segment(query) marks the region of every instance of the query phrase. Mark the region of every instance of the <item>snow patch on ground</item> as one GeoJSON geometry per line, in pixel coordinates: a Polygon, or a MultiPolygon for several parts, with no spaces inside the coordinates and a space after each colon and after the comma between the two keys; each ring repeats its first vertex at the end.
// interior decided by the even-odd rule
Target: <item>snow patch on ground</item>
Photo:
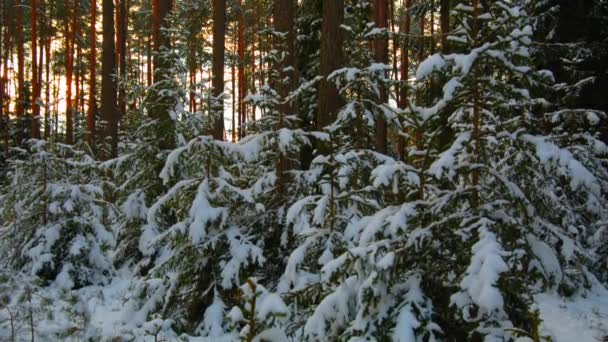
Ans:
{"type": "Polygon", "coordinates": [[[535,296],[535,300],[541,314],[542,321],[541,330],[543,335],[549,335],[556,342],[591,342],[604,341],[608,336],[608,291],[603,288],[596,288],[593,292],[585,297],[580,297],[570,300],[561,298],[556,294],[543,293],[535,296]]]}

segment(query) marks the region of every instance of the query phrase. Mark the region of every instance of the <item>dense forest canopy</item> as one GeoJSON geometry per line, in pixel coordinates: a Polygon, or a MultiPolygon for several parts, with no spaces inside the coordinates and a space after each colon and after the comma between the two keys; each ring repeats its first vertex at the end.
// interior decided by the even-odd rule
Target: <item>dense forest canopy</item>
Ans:
{"type": "Polygon", "coordinates": [[[5,341],[505,341],[605,341],[608,334],[608,1],[597,0],[0,0],[0,340],[5,341]]]}

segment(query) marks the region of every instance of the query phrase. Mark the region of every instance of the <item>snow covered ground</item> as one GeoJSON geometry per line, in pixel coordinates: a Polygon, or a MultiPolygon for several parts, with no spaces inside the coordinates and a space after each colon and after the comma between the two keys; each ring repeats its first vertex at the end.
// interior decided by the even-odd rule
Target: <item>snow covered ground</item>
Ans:
{"type": "MultiPolygon", "coordinates": [[[[60,340],[71,341],[82,341],[85,336],[97,340],[109,340],[113,337],[120,336],[137,341],[155,341],[155,333],[159,331],[158,340],[177,340],[178,336],[169,330],[166,321],[158,320],[142,324],[139,315],[129,309],[128,301],[134,294],[131,274],[123,269],[108,285],[101,287],[89,287],[70,292],[63,292],[56,287],[38,288],[38,292],[32,294],[33,319],[37,341],[54,341],[65,333],[73,333],[72,337],[65,336],[60,340]]],[[[554,342],[587,342],[606,341],[608,337],[608,290],[597,283],[586,296],[579,296],[569,299],[563,299],[556,293],[546,293],[535,296],[536,304],[541,313],[542,322],[541,331],[543,335],[551,337],[554,342]]],[[[10,315],[16,316],[13,328],[17,335],[16,341],[30,341],[31,333],[27,300],[23,304],[18,304],[24,292],[20,284],[13,284],[19,287],[14,298],[9,298],[9,305],[0,304],[0,341],[11,341],[10,315]]],[[[207,341],[210,339],[181,336],[184,341],[207,341]]]]}
{"type": "Polygon", "coordinates": [[[542,329],[543,334],[551,336],[555,342],[585,342],[608,341],[608,291],[604,288],[597,286],[592,290],[590,295],[569,300],[561,298],[556,294],[545,294],[537,295],[535,298],[543,320],[542,329]]]}

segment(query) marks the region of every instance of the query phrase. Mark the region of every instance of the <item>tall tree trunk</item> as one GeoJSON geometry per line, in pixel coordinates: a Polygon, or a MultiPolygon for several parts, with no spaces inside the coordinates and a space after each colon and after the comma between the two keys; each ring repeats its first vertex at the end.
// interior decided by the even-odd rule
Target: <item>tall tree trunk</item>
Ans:
{"type": "Polygon", "coordinates": [[[450,0],[440,0],[440,16],[441,38],[442,53],[448,53],[449,51],[448,43],[448,39],[447,39],[450,28],[449,11],[450,13],[450,0]]]}
{"type": "Polygon", "coordinates": [[[2,2],[1,16],[3,24],[0,27],[0,54],[3,54],[0,58],[0,64],[2,68],[2,72],[0,75],[0,128],[2,128],[4,143],[4,151],[8,153],[10,141],[10,125],[9,108],[6,101],[8,90],[8,53],[4,52],[9,50],[9,29],[10,25],[9,18],[9,9],[12,5],[11,1],[2,2]]]}
{"type": "MultiPolygon", "coordinates": [[[[232,143],[236,142],[236,121],[235,123],[236,117],[236,73],[234,61],[231,65],[231,75],[232,105],[232,122],[231,120],[232,128],[232,143]]],[[[237,35],[233,37],[233,55],[236,55],[237,51],[238,31],[237,35]]]]}
{"type": "MultiPolygon", "coordinates": [[[[390,17],[391,31],[394,36],[392,42],[393,43],[392,56],[393,76],[395,80],[399,80],[398,61],[397,57],[399,48],[399,38],[396,33],[395,16],[395,7],[394,0],[389,0],[390,12],[390,17]]],[[[397,103],[401,102],[399,96],[400,96],[399,87],[398,82],[395,86],[395,98],[397,103]]]]}
{"type": "Polygon", "coordinates": [[[111,148],[107,157],[115,156],[117,151],[118,116],[117,109],[117,88],[115,76],[116,72],[115,58],[114,5],[112,0],[102,0],[102,23],[103,31],[102,54],[102,78],[101,101],[101,114],[107,125],[104,130],[104,138],[110,140],[111,148]]]}
{"type": "Polygon", "coordinates": [[[226,0],[213,0],[213,41],[212,74],[212,94],[215,99],[219,99],[219,103],[215,104],[214,109],[216,116],[213,121],[213,129],[212,134],[215,139],[220,140],[224,139],[223,99],[219,97],[224,93],[224,66],[225,44],[226,5],[226,0]]]}
{"type": "Polygon", "coordinates": [[[40,109],[39,103],[40,91],[38,68],[38,49],[37,14],[38,8],[36,0],[31,0],[31,38],[32,42],[31,46],[32,50],[31,60],[32,66],[32,104],[31,131],[31,137],[35,139],[40,139],[39,121],[40,109]]]}
{"type": "Polygon", "coordinates": [[[193,42],[196,37],[190,37],[190,41],[188,42],[189,56],[188,60],[189,68],[189,106],[190,112],[196,112],[196,78],[197,66],[195,61],[196,57],[196,48],[193,42]]]}
{"type": "MultiPolygon", "coordinates": [[[[418,64],[419,66],[424,60],[426,55],[425,54],[425,13],[421,11],[419,14],[419,24],[420,34],[418,64]]],[[[424,158],[422,157],[417,160],[420,169],[419,174],[419,193],[418,200],[424,200],[424,189],[425,185],[424,170],[425,167],[424,162],[424,158]]],[[[419,126],[415,133],[415,141],[417,149],[420,151],[424,150],[424,140],[423,142],[424,133],[423,128],[419,126]]],[[[418,104],[423,103],[423,98],[424,94],[419,90],[417,94],[418,104]]]]}
{"type": "Polygon", "coordinates": [[[153,73],[152,70],[152,38],[150,35],[147,39],[147,60],[146,64],[147,70],[146,74],[147,78],[147,87],[150,87],[152,84],[153,73]]]}
{"type": "Polygon", "coordinates": [[[153,75],[154,83],[148,94],[151,99],[149,111],[151,118],[158,120],[159,128],[161,133],[158,140],[160,149],[169,149],[174,147],[174,132],[173,121],[168,112],[173,108],[173,99],[168,99],[162,93],[161,87],[163,86],[160,82],[165,79],[171,65],[170,65],[165,53],[170,47],[170,36],[160,29],[168,26],[167,17],[171,10],[172,4],[172,0],[154,0],[153,5],[152,26],[153,30],[152,34],[154,45],[154,50],[153,75]]]}
{"type": "Polygon", "coordinates": [[[239,0],[238,34],[238,40],[237,47],[239,59],[238,68],[238,83],[239,95],[238,104],[239,126],[239,138],[243,139],[246,133],[245,130],[246,118],[245,103],[244,101],[246,94],[245,56],[244,29],[244,11],[242,7],[242,0],[239,0]]]}
{"type": "Polygon", "coordinates": [[[51,127],[51,121],[50,117],[52,108],[51,103],[51,68],[50,70],[51,62],[51,41],[52,39],[50,34],[51,30],[52,21],[50,19],[48,22],[48,29],[47,27],[49,33],[45,41],[46,45],[45,50],[45,104],[46,102],[45,111],[45,116],[44,139],[46,140],[50,139],[51,127]]]}
{"type": "MultiPolygon", "coordinates": [[[[77,132],[80,130],[79,124],[81,123],[80,117],[81,113],[80,110],[81,96],[82,90],[81,83],[82,73],[80,61],[81,60],[82,50],[79,43],[77,47],[75,43],[75,58],[74,79],[74,83],[75,87],[73,104],[74,108],[74,131],[77,132]]],[[[80,29],[76,29],[76,33],[77,31],[80,29]]]]}
{"type": "Polygon", "coordinates": [[[89,99],[87,111],[87,142],[93,149],[95,145],[95,115],[96,103],[95,99],[96,91],[96,49],[97,31],[96,33],[97,4],[96,0],[91,0],[90,17],[90,33],[91,37],[90,42],[89,69],[89,99]]]}
{"type": "MultiPolygon", "coordinates": [[[[473,69],[474,81],[472,93],[473,93],[473,130],[472,135],[475,145],[475,157],[479,163],[481,151],[480,116],[479,92],[477,78],[478,69],[474,65],[473,69]]],[[[479,0],[472,0],[473,11],[472,14],[472,27],[471,27],[473,43],[473,48],[477,48],[478,44],[478,30],[479,0]]],[[[477,188],[479,184],[479,173],[478,169],[474,169],[472,173],[472,180],[473,190],[472,203],[473,207],[477,207],[479,204],[479,194],[477,188]]]]}
{"type": "Polygon", "coordinates": [[[118,121],[122,120],[126,113],[126,87],[125,83],[127,79],[127,73],[126,42],[128,38],[127,26],[128,22],[128,11],[127,0],[120,0],[120,4],[118,8],[117,12],[120,13],[118,26],[119,38],[117,46],[118,50],[119,60],[118,64],[121,83],[119,86],[118,103],[118,121]]]}
{"type": "MultiPolygon", "coordinates": [[[[376,119],[376,131],[375,135],[376,147],[376,151],[382,153],[387,153],[387,126],[386,119],[381,112],[376,119]]],[[[387,0],[375,0],[375,23],[377,28],[384,29],[388,28],[387,4],[387,0]]],[[[376,62],[386,64],[388,63],[388,40],[385,38],[379,38],[375,40],[374,53],[374,58],[376,62]]],[[[385,104],[388,100],[388,93],[385,86],[380,86],[380,97],[378,103],[381,106],[385,104]]]]}
{"type": "MultiPolygon", "coordinates": [[[[73,143],[73,117],[72,88],[73,66],[73,48],[71,36],[71,31],[73,31],[73,26],[70,30],[70,15],[69,0],[65,0],[65,22],[66,56],[66,143],[70,144],[73,143]]],[[[76,6],[71,11],[76,12],[76,6]]]]}
{"type": "MultiPolygon", "coordinates": [[[[255,43],[255,39],[251,39],[251,43],[251,92],[255,94],[256,92],[257,94],[256,81],[256,63],[255,54],[256,50],[255,43]]],[[[250,119],[253,124],[256,120],[256,107],[254,103],[252,103],[251,106],[251,114],[250,119]]]]}
{"type": "Polygon", "coordinates": [[[342,48],[343,38],[340,27],[344,19],[344,0],[336,0],[334,1],[323,1],[320,55],[320,73],[322,77],[319,87],[318,104],[318,108],[316,122],[317,129],[320,130],[332,123],[336,118],[340,106],[339,93],[334,83],[326,79],[330,74],[343,66],[343,53],[342,48]]]}
{"type": "Polygon", "coordinates": [[[16,7],[17,13],[17,23],[16,28],[17,42],[17,65],[18,63],[17,81],[18,93],[16,111],[17,120],[19,128],[17,142],[19,145],[23,139],[23,122],[25,110],[25,72],[24,49],[23,19],[23,6],[19,5],[16,7]]]}
{"type": "MultiPolygon", "coordinates": [[[[275,31],[281,33],[281,37],[275,37],[274,48],[278,51],[284,51],[283,58],[276,66],[278,70],[278,79],[277,84],[273,86],[281,98],[281,102],[279,105],[279,116],[276,130],[281,129],[285,127],[285,117],[293,114],[293,108],[290,102],[286,100],[290,93],[294,89],[297,73],[294,53],[295,49],[294,14],[294,4],[293,0],[274,0],[273,21],[275,31]]],[[[279,192],[283,193],[285,189],[284,187],[287,181],[287,170],[290,168],[287,157],[282,152],[276,165],[277,171],[279,192]]],[[[255,64],[255,55],[252,56],[253,63],[255,64]]]]}
{"type": "MultiPolygon", "coordinates": [[[[400,78],[402,82],[399,99],[400,99],[399,106],[400,108],[404,109],[409,105],[408,96],[408,88],[409,66],[410,33],[411,29],[411,0],[406,0],[405,3],[406,11],[402,30],[404,33],[404,38],[402,43],[401,64],[401,76],[400,78]]],[[[404,137],[400,137],[399,142],[399,152],[402,160],[406,161],[407,151],[407,142],[404,137]]]]}

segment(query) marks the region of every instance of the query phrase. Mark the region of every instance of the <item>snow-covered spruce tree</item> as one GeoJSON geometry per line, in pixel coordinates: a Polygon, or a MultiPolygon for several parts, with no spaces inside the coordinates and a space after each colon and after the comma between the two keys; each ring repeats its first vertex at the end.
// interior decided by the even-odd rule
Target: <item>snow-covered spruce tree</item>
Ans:
{"type": "MultiPolygon", "coordinates": [[[[387,241],[359,247],[360,230],[368,225],[376,229],[383,223],[382,219],[394,212],[405,214],[389,204],[416,198],[419,179],[415,168],[389,156],[371,150],[376,119],[383,114],[397,131],[401,127],[395,120],[395,109],[379,101],[381,85],[387,86],[385,73],[389,66],[370,62],[369,50],[360,48],[361,43],[374,36],[387,33],[367,25],[358,25],[360,17],[370,8],[358,2],[347,10],[345,27],[355,38],[347,48],[350,66],[336,71],[328,78],[338,86],[345,102],[334,123],[326,127],[327,145],[313,161],[310,170],[297,173],[298,184],[304,189],[309,189],[303,198],[290,207],[286,219],[298,243],[290,258],[277,290],[288,298],[294,312],[289,332],[297,339],[325,341],[355,338],[369,327],[369,336],[389,338],[390,335],[378,333],[377,329],[383,326],[382,318],[389,312],[396,297],[384,297],[383,301],[373,303],[375,294],[369,292],[376,281],[381,281],[377,273],[386,271],[390,266],[388,251],[394,247],[387,241]],[[378,325],[362,325],[365,318],[378,325]],[[380,218],[369,221],[377,212],[380,218]],[[375,261],[386,257],[378,266],[375,261]]],[[[411,289],[411,305],[426,305],[418,302],[417,291],[420,283],[412,279],[409,284],[411,289]]],[[[364,238],[369,242],[376,237],[374,229],[364,238]]],[[[384,327],[388,332],[393,326],[389,324],[384,327]]],[[[408,291],[401,285],[403,292],[408,291]]]]}
{"type": "MultiPolygon", "coordinates": [[[[534,98],[534,90],[550,80],[550,74],[530,68],[528,48],[533,33],[524,10],[511,2],[497,1],[486,7],[474,0],[471,5],[457,5],[453,18],[459,25],[450,40],[458,46],[458,52],[450,55],[434,55],[419,67],[417,78],[422,82],[445,80],[442,95],[429,106],[412,97],[410,108],[404,113],[406,122],[444,121],[455,134],[451,144],[428,163],[427,182],[418,201],[387,206],[346,226],[340,240],[346,251],[323,260],[322,283],[313,293],[324,297],[306,321],[302,334],[310,340],[342,339],[353,337],[380,339],[386,338],[401,339],[453,337],[465,340],[478,337],[501,340],[512,339],[512,328],[534,331],[531,309],[535,293],[555,291],[570,296],[579,286],[591,286],[594,280],[584,265],[588,254],[583,247],[579,230],[605,221],[603,174],[595,147],[600,146],[593,135],[585,134],[586,144],[570,144],[552,132],[543,131],[543,99],[534,98]]],[[[297,274],[300,281],[315,284],[319,276],[305,268],[290,266],[285,276],[297,274]]],[[[380,190],[386,178],[386,165],[372,171],[374,190],[380,190]]],[[[304,246],[291,256],[293,261],[308,261],[304,246]]],[[[410,182],[396,183],[414,189],[420,187],[413,177],[406,177],[410,182]]],[[[441,150],[441,144],[428,139],[433,148],[441,150]]]]}
{"type": "Polygon", "coordinates": [[[167,156],[175,146],[184,146],[192,139],[207,131],[209,119],[202,111],[207,110],[209,101],[204,99],[210,95],[198,93],[198,88],[190,89],[187,75],[188,71],[183,61],[187,59],[183,52],[192,29],[190,21],[184,23],[179,19],[190,11],[201,11],[202,4],[198,2],[180,4],[167,16],[166,20],[172,28],[163,30],[175,46],[171,49],[165,48],[157,53],[162,61],[161,66],[157,72],[158,76],[145,100],[143,108],[135,111],[129,111],[127,115],[124,138],[119,147],[119,157],[102,163],[102,167],[114,176],[118,185],[114,200],[121,209],[122,218],[118,220],[115,229],[118,233],[118,246],[115,252],[115,264],[120,265],[126,262],[137,264],[142,258],[139,249],[139,240],[145,224],[147,210],[167,189],[159,175],[165,163],[167,156]],[[203,99],[197,112],[190,112],[186,107],[187,95],[191,90],[197,99],[203,99]],[[159,117],[157,112],[162,112],[167,116],[159,117]]]}
{"type": "MultiPolygon", "coordinates": [[[[143,322],[154,314],[172,322],[177,330],[206,334],[203,312],[217,309],[220,301],[223,307],[230,307],[240,302],[237,289],[249,278],[259,273],[270,279],[280,277],[281,263],[264,263],[268,256],[262,248],[269,246],[268,253],[275,260],[282,257],[278,247],[286,238],[282,226],[284,204],[290,202],[287,181],[291,160],[297,157],[298,147],[309,140],[301,129],[289,129],[296,115],[285,115],[278,107],[293,101],[308,84],[304,84],[293,92],[281,93],[268,86],[261,88],[262,94],[249,96],[249,100],[264,108],[266,115],[255,123],[255,131],[236,144],[214,140],[211,136],[198,136],[171,152],[160,175],[169,189],[148,210],[147,221],[139,246],[148,275],[136,286],[143,299],[133,300],[131,305],[143,322]],[[282,166],[276,161],[285,160],[282,166]]],[[[284,79],[271,73],[270,78],[272,86],[281,87],[284,79]]],[[[284,55],[276,55],[272,63],[280,63],[284,55]]]]}
{"type": "Polygon", "coordinates": [[[115,210],[105,197],[113,188],[112,183],[105,181],[102,175],[97,172],[97,164],[83,145],[71,146],[43,141],[33,140],[28,143],[28,150],[22,150],[19,158],[11,161],[10,177],[13,181],[3,190],[2,209],[2,217],[4,228],[1,233],[3,260],[7,266],[40,278],[45,285],[52,283],[64,289],[77,288],[93,284],[104,284],[114,270],[107,251],[114,246],[114,236],[109,228],[115,216],[115,210]]]}
{"type": "MultiPolygon", "coordinates": [[[[607,110],[606,101],[602,101],[599,96],[608,78],[597,71],[605,69],[608,53],[606,42],[603,38],[606,34],[606,25],[600,24],[606,17],[606,7],[602,8],[602,1],[590,1],[583,3],[570,3],[551,0],[532,2],[529,6],[534,19],[534,37],[539,43],[530,51],[536,65],[540,65],[549,69],[555,74],[555,82],[548,98],[551,104],[550,109],[545,115],[545,126],[552,129],[562,145],[583,144],[585,148],[575,148],[572,152],[586,165],[599,172],[606,169],[606,115],[600,111],[607,110]],[[600,127],[600,135],[598,140],[598,123],[600,127]],[[587,108],[573,110],[566,108],[587,108]],[[590,153],[592,157],[584,156],[590,153]]],[[[608,285],[608,233],[605,222],[599,221],[580,233],[586,237],[589,249],[595,249],[595,254],[591,260],[593,273],[608,285]]],[[[603,174],[597,178],[605,182],[607,175],[603,174]]]]}

